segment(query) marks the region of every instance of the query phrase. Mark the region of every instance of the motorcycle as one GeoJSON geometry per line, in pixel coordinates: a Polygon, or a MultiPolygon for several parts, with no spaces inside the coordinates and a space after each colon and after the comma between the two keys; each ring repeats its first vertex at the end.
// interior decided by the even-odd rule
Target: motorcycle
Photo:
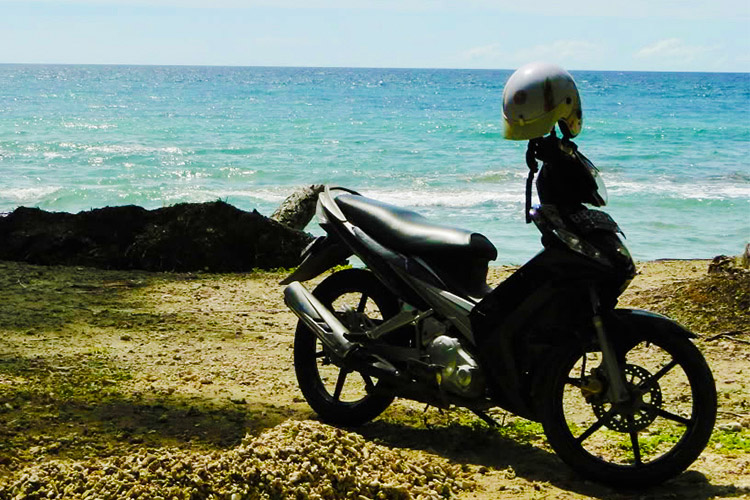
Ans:
{"type": "Polygon", "coordinates": [[[486,282],[489,262],[497,258],[497,248],[480,233],[433,223],[418,213],[374,200],[344,187],[327,187],[318,197],[317,216],[324,233],[303,252],[301,265],[285,280],[284,301],[299,319],[294,341],[294,365],[299,386],[308,404],[325,422],[345,426],[359,426],[379,416],[397,396],[443,408],[464,407],[493,425],[487,410],[497,407],[542,424],[547,440],[559,457],[583,477],[613,485],[641,487],[659,483],[682,472],[699,456],[709,440],[716,417],[716,394],[713,376],[701,352],[692,342],[696,335],[665,316],[641,310],[616,308],[618,298],[636,274],[634,262],[622,241],[622,231],[608,213],[585,206],[605,206],[607,193],[596,168],[568,138],[553,135],[529,140],[526,158],[530,171],[526,186],[527,221],[532,221],[540,231],[543,250],[493,289],[486,282]],[[366,267],[335,270],[310,292],[302,284],[345,262],[355,254],[366,267]],[[539,205],[530,205],[535,174],[539,205]]]}

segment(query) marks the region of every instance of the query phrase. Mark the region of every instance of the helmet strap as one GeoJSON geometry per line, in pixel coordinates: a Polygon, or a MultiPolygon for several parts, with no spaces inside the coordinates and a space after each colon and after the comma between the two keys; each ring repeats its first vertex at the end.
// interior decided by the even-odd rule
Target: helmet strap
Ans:
{"type": "Polygon", "coordinates": [[[567,141],[571,139],[572,135],[569,128],[566,123],[562,120],[560,120],[559,122],[558,120],[558,125],[562,134],[563,138],[563,141],[567,141]]]}
{"type": "Polygon", "coordinates": [[[532,190],[534,177],[538,170],[538,164],[536,157],[538,150],[541,145],[540,138],[529,140],[526,153],[526,162],[529,172],[526,182],[525,205],[525,219],[527,224],[532,222],[531,214],[532,202],[532,190]]]}

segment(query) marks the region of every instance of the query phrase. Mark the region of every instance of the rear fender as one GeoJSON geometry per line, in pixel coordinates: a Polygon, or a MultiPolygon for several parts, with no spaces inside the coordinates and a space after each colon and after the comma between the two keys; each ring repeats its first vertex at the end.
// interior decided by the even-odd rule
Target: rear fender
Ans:
{"type": "Polygon", "coordinates": [[[330,236],[320,236],[313,241],[302,253],[302,262],[293,273],[284,279],[281,284],[286,285],[296,281],[303,282],[314,278],[331,268],[341,264],[345,263],[346,259],[352,255],[352,251],[345,245],[341,242],[331,238],[330,236]]]}

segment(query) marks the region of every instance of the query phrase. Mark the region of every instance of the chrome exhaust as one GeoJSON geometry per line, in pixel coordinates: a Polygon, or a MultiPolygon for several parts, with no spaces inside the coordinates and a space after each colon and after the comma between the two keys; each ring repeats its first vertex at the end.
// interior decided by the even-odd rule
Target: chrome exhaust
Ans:
{"type": "Polygon", "coordinates": [[[354,345],[344,336],[350,332],[331,311],[330,311],[300,283],[296,281],[287,286],[284,291],[284,302],[304,324],[310,328],[326,347],[342,359],[346,357],[354,345]]]}

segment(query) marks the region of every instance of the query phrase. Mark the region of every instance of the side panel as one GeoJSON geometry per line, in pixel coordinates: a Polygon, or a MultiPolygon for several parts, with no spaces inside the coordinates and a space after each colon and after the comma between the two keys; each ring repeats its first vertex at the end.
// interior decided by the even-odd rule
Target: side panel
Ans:
{"type": "Polygon", "coordinates": [[[608,282],[609,276],[599,268],[591,265],[591,261],[572,252],[547,248],[503,282],[477,305],[470,316],[483,366],[489,373],[496,402],[507,409],[531,419],[536,419],[533,401],[534,377],[561,345],[591,333],[593,310],[590,291],[592,287],[602,291],[612,288],[608,282]]]}
{"type": "Polygon", "coordinates": [[[353,252],[344,245],[331,239],[329,236],[317,238],[303,253],[303,261],[292,274],[285,278],[280,284],[286,285],[296,281],[303,282],[314,278],[336,265],[343,264],[347,258],[351,256],[353,252]]]}

